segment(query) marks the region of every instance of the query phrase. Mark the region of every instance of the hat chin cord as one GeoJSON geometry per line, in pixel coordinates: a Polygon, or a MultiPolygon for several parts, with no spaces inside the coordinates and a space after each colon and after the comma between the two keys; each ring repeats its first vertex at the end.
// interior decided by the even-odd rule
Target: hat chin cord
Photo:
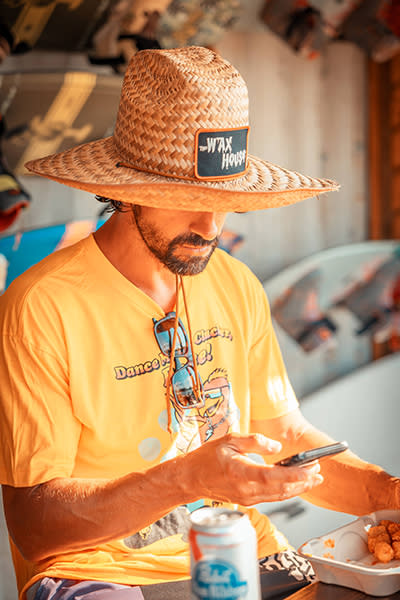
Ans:
{"type": "Polygon", "coordinates": [[[184,302],[184,306],[188,327],[189,341],[191,354],[193,358],[193,365],[196,382],[196,394],[201,394],[201,386],[196,361],[196,357],[194,351],[191,325],[189,316],[187,300],[182,276],[176,274],[175,278],[176,297],[175,308],[174,332],[172,343],[170,364],[166,384],[166,397],[168,421],[168,431],[172,436],[172,425],[171,402],[171,384],[175,363],[175,352],[178,326],[179,312],[179,289],[181,288],[184,302]]]}

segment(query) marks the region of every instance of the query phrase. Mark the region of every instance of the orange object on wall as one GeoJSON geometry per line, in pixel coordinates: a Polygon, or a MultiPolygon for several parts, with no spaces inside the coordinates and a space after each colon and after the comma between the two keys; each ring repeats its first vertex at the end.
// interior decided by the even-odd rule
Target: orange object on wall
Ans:
{"type": "Polygon", "coordinates": [[[400,239],[400,56],[397,56],[382,65],[372,61],[369,62],[369,137],[370,157],[369,161],[370,205],[370,239],[400,239]]]}

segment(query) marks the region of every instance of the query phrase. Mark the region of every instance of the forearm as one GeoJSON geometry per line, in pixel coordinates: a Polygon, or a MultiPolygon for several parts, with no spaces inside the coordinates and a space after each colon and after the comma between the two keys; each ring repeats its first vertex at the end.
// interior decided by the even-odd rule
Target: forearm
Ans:
{"type": "Polygon", "coordinates": [[[319,506],[338,511],[356,515],[366,514],[387,508],[400,509],[400,496],[399,491],[400,481],[398,477],[394,477],[384,471],[381,467],[364,461],[349,450],[340,455],[321,460],[321,470],[324,480],[322,484],[310,492],[301,496],[319,506]]]}
{"type": "MultiPolygon", "coordinates": [[[[366,462],[350,451],[346,451],[334,457],[325,458],[320,461],[321,473],[324,479],[322,484],[313,488],[302,497],[319,506],[342,512],[356,515],[367,514],[381,509],[390,508],[400,509],[400,482],[399,478],[391,476],[380,467],[366,462]]],[[[254,422],[253,429],[261,432],[273,439],[279,440],[282,444],[282,451],[273,457],[275,461],[300,451],[329,444],[336,440],[312,426],[302,415],[299,410],[284,417],[269,421],[254,422]]],[[[266,457],[269,462],[271,457],[266,457]]]]}
{"type": "MultiPolygon", "coordinates": [[[[349,450],[334,457],[325,458],[320,461],[321,473],[324,479],[323,483],[301,496],[316,505],[329,509],[356,515],[361,515],[387,508],[400,508],[399,501],[399,479],[391,476],[380,467],[366,462],[349,450]]],[[[298,451],[329,444],[334,441],[331,437],[311,426],[307,426],[295,444],[298,451]]]]}
{"type": "Polygon", "coordinates": [[[163,463],[144,473],[133,473],[121,478],[109,481],[102,480],[59,478],[31,488],[25,488],[27,493],[21,493],[21,489],[3,486],[4,503],[13,509],[6,511],[7,524],[12,538],[22,553],[28,560],[37,561],[55,554],[84,549],[113,540],[123,538],[136,532],[156,521],[175,507],[187,501],[188,494],[185,487],[180,484],[181,479],[173,476],[180,467],[181,458],[163,463]],[[26,521],[22,516],[27,515],[26,521]]]}
{"type": "Polygon", "coordinates": [[[281,446],[263,436],[230,434],[206,443],[187,454],[162,463],[142,473],[135,473],[110,481],[99,481],[75,479],[57,479],[29,488],[2,487],[6,518],[10,534],[19,550],[27,560],[37,561],[56,554],[88,548],[99,544],[129,536],[156,521],[177,506],[205,498],[247,506],[262,502],[281,500],[300,495],[312,487],[321,483],[318,466],[285,469],[257,464],[247,457],[248,453],[275,454],[281,446]]]}

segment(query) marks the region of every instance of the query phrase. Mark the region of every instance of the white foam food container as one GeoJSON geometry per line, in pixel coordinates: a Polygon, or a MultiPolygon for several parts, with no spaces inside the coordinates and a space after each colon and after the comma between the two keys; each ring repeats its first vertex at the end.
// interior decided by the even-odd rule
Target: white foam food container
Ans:
{"type": "Polygon", "coordinates": [[[400,523],[400,510],[382,510],[358,518],[348,524],[319,537],[311,539],[300,546],[298,552],[310,561],[318,578],[321,582],[334,584],[355,589],[373,596],[386,596],[394,593],[400,589],[400,560],[393,560],[388,563],[381,563],[368,551],[367,542],[367,531],[372,526],[378,525],[383,518],[400,523]]]}

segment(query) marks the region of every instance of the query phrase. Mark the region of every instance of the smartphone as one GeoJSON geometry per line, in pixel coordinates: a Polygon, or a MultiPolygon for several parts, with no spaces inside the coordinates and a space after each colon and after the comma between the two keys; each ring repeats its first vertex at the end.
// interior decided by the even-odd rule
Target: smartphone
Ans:
{"type": "Polygon", "coordinates": [[[316,448],[310,450],[304,451],[286,458],[274,464],[280,466],[300,466],[321,458],[342,452],[349,448],[346,441],[342,441],[325,446],[316,448]]]}

